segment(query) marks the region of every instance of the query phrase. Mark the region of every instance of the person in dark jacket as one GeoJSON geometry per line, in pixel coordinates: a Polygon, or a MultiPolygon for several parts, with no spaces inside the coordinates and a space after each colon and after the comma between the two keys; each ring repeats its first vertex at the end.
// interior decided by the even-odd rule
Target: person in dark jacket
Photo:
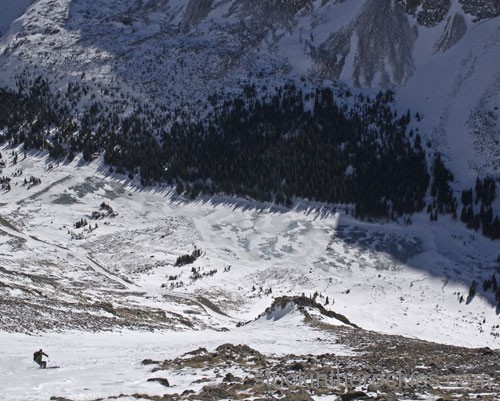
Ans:
{"type": "Polygon", "coordinates": [[[33,360],[41,367],[39,368],[46,368],[47,363],[46,361],[42,361],[43,356],[49,357],[48,356],[48,355],[44,353],[42,349],[39,349],[41,350],[35,352],[33,356],[33,360]]]}

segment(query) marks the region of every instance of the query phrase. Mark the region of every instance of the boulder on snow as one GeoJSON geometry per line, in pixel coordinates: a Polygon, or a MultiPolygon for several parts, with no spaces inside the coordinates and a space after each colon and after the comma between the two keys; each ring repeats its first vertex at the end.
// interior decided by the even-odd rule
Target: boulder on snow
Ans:
{"type": "Polygon", "coordinates": [[[170,385],[168,379],[164,378],[151,378],[147,380],[149,381],[147,382],[157,382],[166,387],[170,387],[170,385]]]}
{"type": "Polygon", "coordinates": [[[342,401],[350,401],[365,397],[367,397],[369,396],[365,393],[361,391],[352,391],[354,392],[350,392],[343,394],[340,396],[342,401]]]}
{"type": "Polygon", "coordinates": [[[299,362],[297,362],[293,364],[289,367],[289,370],[296,371],[303,371],[305,368],[304,364],[299,362]]]}
{"type": "Polygon", "coordinates": [[[313,399],[305,389],[301,389],[296,392],[289,392],[285,395],[286,396],[280,400],[284,401],[314,401],[313,399]]]}
{"type": "Polygon", "coordinates": [[[230,395],[228,393],[225,388],[215,385],[208,385],[203,387],[201,392],[189,398],[205,401],[209,401],[221,399],[230,399],[230,395]]]}
{"type": "Polygon", "coordinates": [[[399,399],[394,392],[389,392],[383,395],[382,394],[382,399],[384,399],[386,401],[399,401],[399,399]]]}
{"type": "Polygon", "coordinates": [[[144,365],[160,364],[159,363],[161,362],[150,359],[144,359],[141,363],[144,365]]]}
{"type": "Polygon", "coordinates": [[[231,373],[227,373],[224,378],[223,381],[224,382],[236,382],[237,380],[237,378],[231,373]]]}

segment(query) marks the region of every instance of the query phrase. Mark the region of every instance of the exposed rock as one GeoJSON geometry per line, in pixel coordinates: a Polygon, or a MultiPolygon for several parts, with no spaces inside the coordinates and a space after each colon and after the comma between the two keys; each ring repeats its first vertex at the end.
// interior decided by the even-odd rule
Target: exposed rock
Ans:
{"type": "MultiPolygon", "coordinates": [[[[331,331],[340,343],[358,351],[358,355],[344,356],[331,354],[313,355],[296,355],[292,354],[280,356],[264,355],[245,345],[222,344],[213,352],[206,352],[202,348],[189,353],[180,358],[159,363],[159,369],[191,374],[195,371],[217,373],[212,377],[204,372],[197,382],[205,384],[201,391],[172,395],[174,401],[192,400],[215,401],[223,399],[240,400],[249,399],[267,401],[279,399],[287,401],[312,401],[307,390],[312,390],[317,397],[340,395],[342,401],[360,400],[397,401],[401,399],[417,399],[423,394],[436,397],[467,396],[472,388],[452,386],[447,390],[446,383],[464,374],[477,375],[482,378],[474,385],[474,391],[480,391],[486,383],[492,394],[500,390],[500,383],[497,373],[500,357],[497,351],[488,348],[470,349],[438,344],[396,336],[390,336],[345,326],[324,326],[323,330],[331,331]],[[424,381],[409,383],[396,389],[392,386],[383,382],[371,382],[365,391],[346,391],[343,382],[331,382],[336,375],[330,375],[338,369],[342,372],[350,372],[359,377],[363,374],[388,376],[390,372],[400,372],[404,375],[417,374],[439,378],[444,387],[437,384],[433,387],[424,381]],[[329,383],[321,383],[320,376],[329,377],[329,383]],[[313,384],[309,389],[305,381],[308,377],[313,384]],[[366,393],[379,393],[375,399],[366,393]],[[236,372],[241,373],[243,380],[236,377],[236,372]],[[266,377],[267,372],[275,376],[266,377]],[[231,373],[226,372],[230,365],[231,373]]],[[[481,398],[485,401],[495,401],[486,395],[481,398]]]]}
{"type": "Polygon", "coordinates": [[[197,349],[196,350],[185,353],[183,356],[188,356],[203,355],[208,353],[207,349],[202,347],[201,347],[197,349]]]}
{"type": "MultiPolygon", "coordinates": [[[[407,13],[415,17],[420,25],[429,27],[437,25],[444,20],[451,7],[451,0],[396,0],[403,4],[407,13]]],[[[497,0],[458,0],[463,10],[468,14],[474,16],[478,20],[500,16],[500,2],[497,0]]]]}
{"type": "Polygon", "coordinates": [[[365,393],[361,391],[352,391],[354,392],[350,392],[343,394],[340,396],[342,401],[348,401],[355,400],[359,399],[363,397],[367,397],[369,396],[365,393]]]}
{"type": "MultiPolygon", "coordinates": [[[[175,397],[171,395],[166,394],[162,396],[153,396],[146,394],[140,394],[136,393],[129,396],[127,395],[121,395],[117,398],[132,398],[141,400],[162,401],[174,401],[175,397]]],[[[96,400],[92,400],[95,401],[101,401],[98,399],[96,400]]]]}
{"type": "Polygon", "coordinates": [[[496,17],[500,15],[500,2],[497,0],[459,0],[462,7],[465,12],[477,18],[475,20],[480,20],[488,18],[492,18],[496,17]]]}
{"type": "Polygon", "coordinates": [[[141,363],[144,365],[160,364],[159,363],[161,362],[150,359],[144,359],[141,363]]]}
{"type": "Polygon", "coordinates": [[[488,347],[484,347],[486,348],[482,348],[478,351],[480,351],[482,355],[492,355],[494,354],[493,350],[492,350],[488,347]]]}
{"type": "Polygon", "coordinates": [[[296,371],[303,371],[305,367],[304,368],[304,364],[297,362],[293,364],[289,367],[289,370],[296,371]]]}
{"type": "Polygon", "coordinates": [[[220,386],[214,385],[208,385],[203,387],[201,392],[199,394],[189,397],[195,399],[210,401],[210,400],[229,399],[231,398],[226,390],[220,386]]]}
{"type": "Polygon", "coordinates": [[[296,392],[290,392],[286,393],[285,397],[280,400],[287,401],[314,401],[313,399],[305,389],[300,389],[296,392]]]}
{"type": "Polygon", "coordinates": [[[430,27],[434,26],[443,21],[449,10],[451,6],[451,0],[424,0],[421,7],[416,15],[418,24],[425,26],[430,27]]]}
{"type": "Polygon", "coordinates": [[[157,382],[166,387],[170,387],[170,383],[169,383],[168,379],[164,378],[152,378],[148,379],[148,382],[157,382]]]}
{"type": "Polygon", "coordinates": [[[224,378],[223,381],[226,382],[233,382],[237,381],[236,377],[231,373],[227,373],[224,378]]]}
{"type": "Polygon", "coordinates": [[[444,20],[450,8],[451,4],[451,0],[398,0],[398,2],[402,3],[405,7],[406,12],[410,15],[416,18],[419,25],[430,27],[437,25],[444,20]]]}
{"type": "Polygon", "coordinates": [[[190,0],[186,7],[185,15],[184,24],[183,28],[184,32],[189,32],[194,26],[198,25],[201,21],[207,17],[213,6],[214,0],[190,0]]]}
{"type": "Polygon", "coordinates": [[[232,360],[254,360],[265,359],[262,354],[246,345],[241,345],[226,344],[219,346],[216,350],[216,356],[220,358],[232,360]]]}
{"type": "Polygon", "coordinates": [[[457,13],[452,17],[448,17],[446,25],[442,35],[439,40],[434,46],[435,52],[445,52],[456,44],[465,34],[467,30],[467,25],[465,19],[463,15],[457,13]]]}
{"type": "Polygon", "coordinates": [[[243,384],[246,385],[254,385],[256,384],[256,380],[253,378],[247,377],[246,379],[245,377],[243,384]]]}
{"type": "Polygon", "coordinates": [[[297,296],[293,297],[283,296],[281,297],[275,298],[271,306],[267,308],[263,314],[259,315],[259,317],[266,316],[271,314],[277,309],[284,309],[291,303],[300,308],[310,307],[318,310],[321,314],[330,318],[334,318],[345,324],[349,325],[353,327],[357,327],[355,324],[350,322],[348,318],[343,315],[327,309],[322,305],[316,302],[315,300],[305,296],[297,296]]]}
{"type": "Polygon", "coordinates": [[[361,12],[355,20],[347,26],[335,32],[317,48],[313,48],[311,52],[313,59],[317,64],[316,73],[325,78],[332,79],[338,79],[345,68],[353,71],[352,79],[355,86],[371,87],[375,86],[388,87],[393,83],[402,84],[412,75],[415,69],[413,58],[413,50],[416,38],[403,7],[399,4],[394,4],[392,0],[370,0],[365,2],[361,12]],[[355,54],[353,65],[346,65],[350,53],[355,54]],[[368,25],[372,29],[364,29],[368,25]],[[384,21],[383,25],[379,21],[384,21]]]}
{"type": "Polygon", "coordinates": [[[387,401],[399,401],[399,399],[395,393],[393,392],[389,392],[385,394],[381,397],[387,401]]]}

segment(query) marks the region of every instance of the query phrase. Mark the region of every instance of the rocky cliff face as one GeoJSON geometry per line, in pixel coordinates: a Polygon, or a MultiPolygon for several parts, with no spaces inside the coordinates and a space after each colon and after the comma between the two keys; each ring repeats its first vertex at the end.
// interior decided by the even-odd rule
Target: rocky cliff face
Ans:
{"type": "Polygon", "coordinates": [[[428,27],[434,26],[443,21],[447,14],[451,6],[451,0],[398,0],[398,2],[404,6],[407,13],[415,18],[420,25],[428,27]]]}
{"type": "Polygon", "coordinates": [[[463,15],[456,13],[447,17],[445,26],[443,32],[441,36],[434,46],[434,50],[437,52],[444,52],[448,50],[461,40],[467,31],[467,24],[463,15]]]}
{"type": "Polygon", "coordinates": [[[83,70],[98,81],[127,83],[137,88],[144,87],[157,98],[170,91],[185,99],[184,92],[200,91],[200,85],[212,92],[220,86],[227,87],[237,77],[280,77],[293,75],[314,78],[340,79],[357,87],[389,87],[403,85],[413,74],[417,63],[415,51],[419,38],[432,28],[442,33],[420,45],[435,53],[447,52],[463,38],[473,20],[496,17],[500,12],[498,1],[486,0],[461,1],[457,0],[298,0],[294,1],[204,0],[127,0],[123,1],[85,0],[37,0],[21,21],[21,27],[7,35],[0,46],[3,54],[0,63],[13,56],[21,68],[34,64],[52,74],[79,74],[83,70]]]}
{"type": "MultiPolygon", "coordinates": [[[[338,80],[356,88],[401,89],[409,108],[442,116],[426,128],[430,132],[445,132],[444,121],[450,121],[451,103],[465,119],[455,130],[478,125],[467,123],[471,110],[481,109],[485,89],[497,86],[494,58],[499,46],[496,40],[500,2],[494,0],[153,0],[37,0],[0,40],[0,82],[10,84],[13,78],[25,72],[30,76],[44,75],[54,88],[66,88],[70,80],[89,86],[87,99],[71,106],[77,109],[85,107],[94,99],[118,103],[126,111],[131,98],[163,110],[182,108],[187,116],[205,112],[209,107],[207,99],[215,93],[233,93],[246,83],[272,88],[289,79],[314,85],[325,80],[338,80]]],[[[496,141],[498,128],[494,126],[488,135],[496,141]]],[[[497,118],[498,111],[493,108],[492,112],[497,118]]]]}
{"type": "Polygon", "coordinates": [[[465,12],[475,17],[476,21],[488,18],[492,18],[496,17],[500,15],[500,2],[497,0],[459,0],[460,4],[465,12]]]}
{"type": "Polygon", "coordinates": [[[356,87],[369,87],[376,86],[387,87],[394,83],[400,85],[413,73],[414,65],[412,53],[417,35],[417,31],[412,28],[401,4],[394,4],[392,0],[372,0],[366,2],[359,15],[346,27],[330,35],[328,39],[312,51],[316,67],[315,71],[322,77],[332,79],[339,79],[348,70],[356,87]],[[379,21],[384,21],[383,25],[379,21]]]}
{"type": "MultiPolygon", "coordinates": [[[[452,0],[397,0],[397,2],[402,4],[405,8],[408,14],[416,18],[419,24],[428,27],[437,25],[444,20],[452,5],[452,0]]],[[[464,12],[472,16],[476,21],[488,18],[493,18],[500,15],[500,3],[496,0],[459,0],[460,5],[464,12]]]]}

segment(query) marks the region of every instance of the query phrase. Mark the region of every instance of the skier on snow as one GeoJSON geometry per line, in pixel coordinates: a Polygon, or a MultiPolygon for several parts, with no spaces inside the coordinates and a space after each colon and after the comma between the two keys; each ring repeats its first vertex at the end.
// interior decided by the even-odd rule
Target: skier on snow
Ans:
{"type": "Polygon", "coordinates": [[[48,355],[43,352],[41,348],[40,350],[35,352],[33,356],[33,360],[41,367],[39,368],[46,368],[47,363],[46,361],[42,361],[43,356],[49,357],[48,356],[48,355]]]}

